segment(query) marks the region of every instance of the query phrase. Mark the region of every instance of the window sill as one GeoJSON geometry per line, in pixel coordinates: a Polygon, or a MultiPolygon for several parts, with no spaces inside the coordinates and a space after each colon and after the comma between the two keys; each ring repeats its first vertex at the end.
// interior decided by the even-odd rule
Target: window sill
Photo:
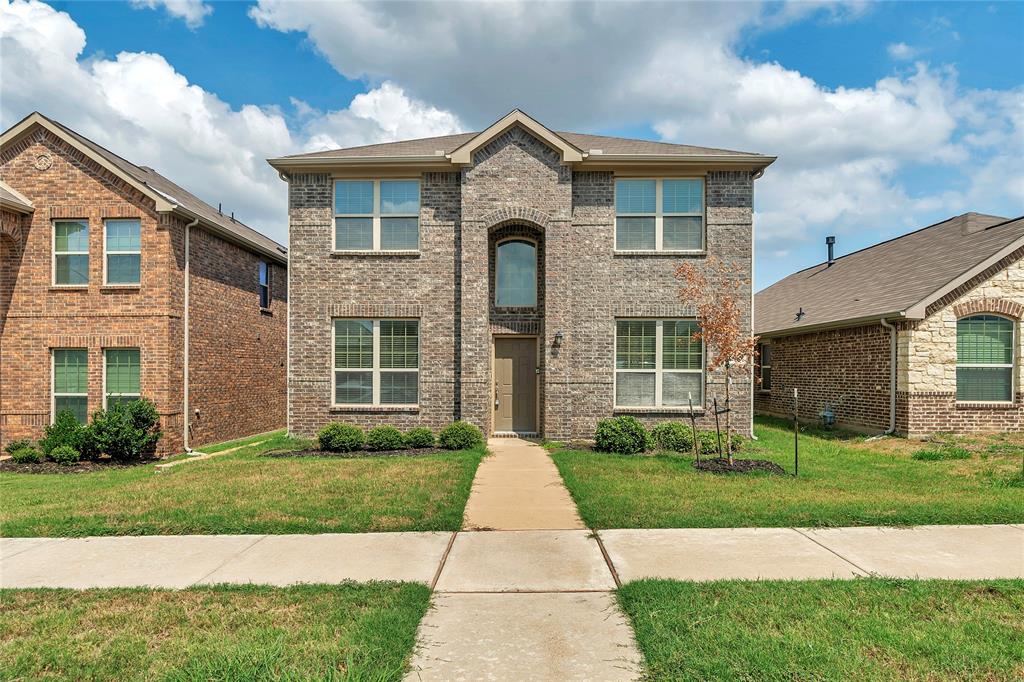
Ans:
{"type": "Polygon", "coordinates": [[[1017,402],[1013,401],[993,401],[989,402],[975,401],[955,401],[955,408],[958,410],[1016,410],[1019,406],[1017,402]]]}
{"type": "Polygon", "coordinates": [[[689,407],[668,406],[670,407],[613,407],[613,414],[692,414],[698,416],[703,415],[706,410],[702,407],[696,407],[691,411],[689,407]]]}
{"type": "Polygon", "coordinates": [[[100,287],[100,292],[109,291],[137,291],[141,289],[141,284],[105,284],[100,287]]]}
{"type": "Polygon", "coordinates": [[[87,291],[89,287],[87,284],[75,285],[60,285],[54,284],[49,287],[49,291],[87,291]]]}
{"type": "Polygon", "coordinates": [[[377,256],[384,257],[393,257],[418,258],[422,255],[420,250],[349,250],[339,251],[335,250],[330,253],[331,258],[360,257],[373,257],[377,256]]]}
{"type": "Polygon", "coordinates": [[[335,413],[417,413],[420,409],[418,405],[331,405],[328,412],[335,413]]]}
{"type": "Polygon", "coordinates": [[[699,257],[706,256],[707,252],[705,249],[695,250],[624,250],[615,249],[612,254],[617,257],[619,256],[628,257],[637,256],[660,257],[675,257],[682,256],[699,257]]]}
{"type": "Polygon", "coordinates": [[[261,315],[269,316],[273,317],[273,311],[269,308],[264,307],[260,307],[259,311],[261,315]]]}

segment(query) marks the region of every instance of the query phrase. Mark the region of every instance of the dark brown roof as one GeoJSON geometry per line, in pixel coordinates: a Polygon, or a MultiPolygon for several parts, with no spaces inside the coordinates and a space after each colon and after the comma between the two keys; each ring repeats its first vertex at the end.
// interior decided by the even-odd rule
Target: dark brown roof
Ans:
{"type": "Polygon", "coordinates": [[[916,308],[949,285],[1017,242],[1024,244],[1024,218],[1011,219],[975,213],[968,213],[838,258],[831,266],[823,263],[793,274],[756,294],[754,316],[754,333],[761,335],[788,330],[834,326],[882,316],[898,317],[916,308]],[[804,314],[797,319],[800,309],[804,314]]]}
{"type": "MultiPolygon", "coordinates": [[[[427,156],[448,154],[477,136],[478,131],[458,134],[368,145],[363,146],[293,155],[282,157],[291,159],[308,158],[338,158],[427,156]]],[[[634,139],[566,132],[555,133],[583,151],[600,150],[602,154],[670,155],[689,156],[722,155],[748,156],[753,155],[744,152],[634,139]]]]}
{"type": "Polygon", "coordinates": [[[202,221],[222,230],[242,243],[279,259],[286,259],[286,250],[284,246],[241,222],[219,212],[213,207],[151,168],[137,165],[121,157],[57,121],[40,114],[38,115],[58,127],[93,152],[99,155],[136,181],[163,195],[172,203],[199,217],[202,221]]]}

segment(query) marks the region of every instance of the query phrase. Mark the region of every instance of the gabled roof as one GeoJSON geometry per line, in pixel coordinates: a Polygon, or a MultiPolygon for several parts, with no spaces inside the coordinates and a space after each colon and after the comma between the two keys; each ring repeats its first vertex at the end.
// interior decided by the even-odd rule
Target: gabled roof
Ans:
{"type": "Polygon", "coordinates": [[[77,149],[110,172],[155,201],[157,212],[172,212],[190,220],[199,219],[201,225],[222,237],[281,262],[287,262],[287,251],[285,247],[254,229],[219,211],[151,168],[137,165],[103,147],[64,125],[36,111],[0,135],[0,148],[12,144],[27,134],[36,126],[40,126],[77,149]]]}
{"type": "Polygon", "coordinates": [[[967,213],[835,259],[833,264],[822,263],[789,276],[756,294],[754,316],[754,330],[756,335],[780,335],[824,328],[850,326],[880,319],[923,319],[928,306],[1020,248],[1024,248],[1024,218],[1011,219],[975,213],[967,213]]]}
{"type": "Polygon", "coordinates": [[[20,213],[26,214],[34,212],[34,206],[30,200],[12,187],[0,179],[0,207],[20,213]]]}
{"type": "Polygon", "coordinates": [[[444,166],[458,166],[470,163],[473,152],[513,126],[519,125],[561,153],[563,162],[584,168],[592,166],[627,162],[640,163],[696,163],[732,165],[763,169],[774,161],[775,157],[745,152],[635,139],[554,131],[517,109],[503,117],[483,131],[385,143],[291,155],[267,160],[271,165],[281,171],[304,167],[338,167],[373,164],[414,164],[444,166]]]}

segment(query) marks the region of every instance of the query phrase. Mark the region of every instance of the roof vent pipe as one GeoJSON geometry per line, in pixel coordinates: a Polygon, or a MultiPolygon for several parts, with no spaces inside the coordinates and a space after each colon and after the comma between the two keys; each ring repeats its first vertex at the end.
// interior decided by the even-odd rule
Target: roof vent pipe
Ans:
{"type": "Polygon", "coordinates": [[[836,240],[836,236],[827,236],[825,241],[826,241],[828,255],[827,266],[831,266],[835,263],[834,252],[834,247],[836,240]]]}

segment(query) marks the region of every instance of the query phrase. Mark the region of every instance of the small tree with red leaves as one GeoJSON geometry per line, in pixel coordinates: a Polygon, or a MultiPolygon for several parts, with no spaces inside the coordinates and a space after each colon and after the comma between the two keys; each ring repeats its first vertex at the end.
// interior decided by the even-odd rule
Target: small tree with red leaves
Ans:
{"type": "MultiPolygon", "coordinates": [[[[692,305],[696,311],[700,328],[693,337],[703,342],[707,351],[707,371],[712,372],[723,369],[725,377],[725,409],[730,409],[730,385],[733,375],[746,377],[752,366],[757,339],[745,330],[742,323],[743,315],[738,303],[739,293],[751,286],[745,270],[738,266],[730,266],[713,257],[707,260],[704,268],[699,270],[691,263],[684,263],[676,269],[675,276],[683,284],[679,294],[682,303],[692,305]]],[[[726,411],[726,448],[729,464],[733,464],[731,440],[731,411],[726,411]]]]}

